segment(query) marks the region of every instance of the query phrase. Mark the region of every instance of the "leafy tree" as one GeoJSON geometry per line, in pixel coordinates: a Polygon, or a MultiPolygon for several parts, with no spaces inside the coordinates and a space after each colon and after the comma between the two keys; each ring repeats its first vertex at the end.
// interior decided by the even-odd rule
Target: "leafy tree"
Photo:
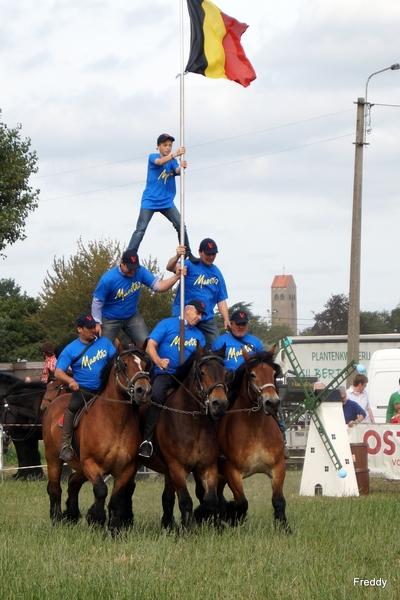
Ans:
{"type": "Polygon", "coordinates": [[[14,279],[0,279],[0,286],[0,362],[14,362],[19,359],[32,360],[42,360],[42,356],[39,350],[43,336],[41,327],[31,318],[39,311],[39,302],[25,293],[21,295],[21,288],[15,284],[14,279]]]}
{"type": "MultiPolygon", "coordinates": [[[[48,339],[58,346],[62,346],[69,342],[76,337],[76,329],[75,322],[78,315],[82,313],[90,313],[93,293],[101,276],[107,271],[119,263],[122,253],[119,242],[108,240],[89,242],[86,249],[81,239],[78,239],[78,253],[67,260],[63,257],[59,259],[54,258],[52,275],[48,271],[40,295],[41,309],[38,318],[47,334],[48,339]]],[[[154,293],[144,285],[141,290],[138,308],[144,319],[150,331],[161,319],[171,316],[171,311],[174,294],[173,290],[163,293],[154,293]]],[[[147,261],[143,259],[142,263],[148,270],[162,278],[156,261],[151,259],[147,261]]]]}
{"type": "Polygon", "coordinates": [[[101,276],[108,270],[117,264],[122,254],[119,243],[108,240],[89,242],[86,249],[80,237],[78,241],[78,253],[67,260],[63,257],[59,259],[54,257],[52,268],[54,273],[48,272],[43,284],[43,289],[39,295],[41,310],[38,316],[49,339],[56,345],[64,345],[76,337],[76,319],[79,314],[91,312],[92,294],[101,276]]]}
{"type": "Polygon", "coordinates": [[[392,332],[396,333],[400,332],[400,303],[396,308],[391,311],[390,316],[390,320],[392,332]]]}
{"type": "Polygon", "coordinates": [[[3,251],[8,244],[13,244],[18,240],[22,240],[26,237],[24,233],[25,221],[29,213],[37,208],[37,201],[40,190],[34,190],[28,185],[29,177],[39,169],[36,165],[37,156],[35,151],[30,151],[31,139],[21,140],[20,135],[21,124],[11,130],[4,123],[0,122],[0,208],[1,212],[0,229],[0,256],[5,256],[3,251]]]}
{"type": "Polygon", "coordinates": [[[325,310],[320,313],[314,313],[315,323],[312,327],[305,332],[308,335],[332,335],[347,334],[348,324],[348,307],[349,305],[348,296],[342,294],[332,295],[325,305],[325,310]]]}
{"type": "Polygon", "coordinates": [[[293,331],[289,325],[285,324],[278,324],[280,325],[275,325],[270,328],[268,332],[268,336],[264,342],[264,348],[269,349],[274,345],[278,346],[278,342],[283,339],[290,336],[294,335],[293,331]]]}
{"type": "Polygon", "coordinates": [[[393,325],[391,322],[391,317],[389,311],[374,312],[364,311],[360,311],[360,334],[381,334],[390,333],[394,332],[393,325]]]}
{"type": "MultiPolygon", "coordinates": [[[[176,292],[176,289],[172,289],[162,293],[154,292],[146,286],[142,286],[138,305],[138,309],[144,320],[150,332],[151,332],[158,322],[165,318],[171,317],[172,313],[172,307],[176,292]]],[[[152,260],[151,255],[148,260],[144,259],[143,262],[144,266],[155,275],[162,279],[163,275],[160,271],[157,263],[157,259],[152,260]]]]}
{"type": "MultiPolygon", "coordinates": [[[[313,326],[301,332],[301,335],[346,335],[348,332],[348,296],[342,294],[334,295],[334,293],[324,306],[326,310],[319,313],[313,313],[315,318],[315,322],[313,326]]],[[[398,324],[400,327],[400,306],[389,313],[388,311],[360,311],[360,334],[383,334],[396,332],[396,310],[398,310],[398,324]]]]}

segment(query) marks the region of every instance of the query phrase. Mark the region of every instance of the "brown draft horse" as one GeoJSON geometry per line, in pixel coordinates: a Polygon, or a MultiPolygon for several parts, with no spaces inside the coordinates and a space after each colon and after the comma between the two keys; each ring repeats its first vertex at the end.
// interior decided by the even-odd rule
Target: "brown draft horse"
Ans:
{"type": "Polygon", "coordinates": [[[276,379],[280,372],[280,368],[273,360],[275,345],[269,352],[262,351],[251,355],[243,349],[244,362],[237,370],[229,391],[230,401],[234,403],[219,422],[218,431],[219,448],[227,460],[219,461],[220,474],[219,492],[221,517],[234,524],[244,518],[247,514],[248,504],[243,488],[243,479],[251,476],[256,473],[264,473],[270,477],[272,488],[272,503],[274,511],[275,524],[281,526],[285,531],[289,532],[285,511],[286,503],[283,493],[283,488],[286,470],[284,456],[284,446],[283,437],[276,420],[279,399],[277,391],[276,379]],[[222,495],[226,482],[233,493],[234,501],[226,502],[222,495]]]}
{"type": "Polygon", "coordinates": [[[40,407],[40,411],[43,413],[48,407],[50,403],[61,395],[67,393],[71,393],[67,385],[63,384],[54,377],[54,373],[50,370],[50,376],[40,407]]]}
{"type": "Polygon", "coordinates": [[[138,450],[141,440],[138,423],[138,409],[134,406],[149,402],[151,391],[149,372],[152,364],[147,354],[137,347],[131,347],[126,350],[120,344],[115,356],[110,359],[103,369],[101,376],[101,385],[95,400],[88,410],[84,411],[75,433],[76,441],[79,448],[79,456],[75,453],[74,459],[68,463],[75,471],[71,476],[68,483],[68,494],[65,513],[61,511],[61,488],[60,481],[62,462],[59,457],[62,433],[59,421],[68,406],[71,394],[61,395],[50,404],[43,416],[43,435],[48,471],[48,492],[50,500],[50,516],[54,524],[64,519],[75,523],[80,517],[78,501],[79,492],[84,482],[88,480],[92,483],[95,500],[93,505],[89,508],[86,518],[89,523],[104,525],[106,521],[105,503],[108,489],[103,477],[110,473],[114,479],[114,485],[108,506],[109,519],[108,527],[114,534],[122,527],[131,525],[133,521],[132,500],[135,485],[134,480],[138,467],[138,450]]]}
{"type": "Polygon", "coordinates": [[[162,499],[163,513],[162,524],[166,529],[174,524],[173,512],[176,492],[181,513],[182,527],[189,527],[193,518],[193,502],[186,484],[189,475],[192,471],[198,487],[202,489],[204,501],[194,516],[198,520],[216,518],[218,511],[218,499],[217,495],[218,475],[217,461],[218,451],[216,432],[210,419],[220,417],[228,407],[226,379],[226,370],[223,363],[225,348],[216,353],[206,353],[199,344],[196,350],[174,374],[177,381],[176,387],[168,397],[158,417],[154,442],[154,452],[152,458],[141,458],[142,463],[147,467],[164,475],[165,483],[162,499]]]}

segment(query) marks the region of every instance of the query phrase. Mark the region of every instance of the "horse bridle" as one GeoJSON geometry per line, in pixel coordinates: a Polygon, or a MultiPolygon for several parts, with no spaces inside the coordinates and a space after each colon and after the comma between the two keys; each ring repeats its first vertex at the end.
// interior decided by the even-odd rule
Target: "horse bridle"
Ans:
{"type": "MultiPolygon", "coordinates": [[[[257,386],[252,380],[251,382],[251,377],[248,367],[246,370],[248,375],[247,380],[248,378],[247,391],[250,399],[251,397],[250,391],[255,392],[256,396],[256,403],[260,406],[262,398],[262,393],[266,388],[271,387],[275,390],[275,393],[277,393],[277,389],[275,383],[267,383],[261,386],[257,386]]],[[[275,378],[277,375],[277,369],[271,365],[275,372],[275,378]]]]}
{"type": "Polygon", "coordinates": [[[133,347],[123,351],[118,355],[116,357],[114,364],[114,373],[116,385],[125,392],[127,393],[132,402],[135,391],[134,387],[138,379],[144,378],[150,383],[150,372],[152,369],[153,364],[149,356],[142,350],[136,347],[133,347]],[[139,360],[139,365],[143,359],[145,362],[147,371],[139,371],[131,378],[128,377],[126,373],[126,367],[121,358],[127,355],[135,355],[139,360]],[[122,383],[119,375],[122,376],[124,383],[122,383]]]}
{"type": "Polygon", "coordinates": [[[210,402],[209,396],[213,390],[217,387],[222,387],[227,395],[227,386],[225,382],[216,382],[212,384],[209,388],[205,389],[202,383],[201,366],[211,360],[217,360],[220,364],[224,365],[224,361],[222,357],[215,355],[210,354],[202,357],[197,361],[195,368],[195,384],[198,393],[200,397],[204,403],[206,409],[206,413],[208,413],[208,409],[210,402]]]}
{"type": "MultiPolygon", "coordinates": [[[[67,385],[60,383],[60,385],[55,388],[49,391],[57,391],[57,393],[55,397],[53,398],[47,398],[45,394],[41,402],[46,401],[50,403],[54,400],[59,397],[63,389],[69,389],[67,385]]],[[[46,395],[47,390],[47,388],[45,393],[46,395]]]]}

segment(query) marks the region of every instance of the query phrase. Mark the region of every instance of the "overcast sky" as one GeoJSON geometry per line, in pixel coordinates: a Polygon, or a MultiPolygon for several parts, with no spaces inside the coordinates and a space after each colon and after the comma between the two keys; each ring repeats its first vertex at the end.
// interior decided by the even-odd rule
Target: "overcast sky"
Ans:
{"type": "MultiPolygon", "coordinates": [[[[205,236],[215,238],[220,250],[216,263],[225,275],[231,304],[239,301],[252,302],[254,312],[268,318],[271,282],[276,274],[292,274],[297,285],[299,330],[313,323],[313,312],[320,312],[331,294],[348,294],[357,97],[364,97],[367,76],[400,61],[400,3],[389,0],[281,0],[217,0],[218,8],[250,26],[241,41],[258,77],[247,89],[233,82],[188,74],[185,78],[185,141],[188,165],[185,180],[185,208],[188,231],[194,250],[205,236]]],[[[79,236],[85,243],[102,238],[128,243],[136,223],[145,181],[148,153],[155,151],[157,135],[165,131],[175,136],[179,145],[180,117],[179,85],[180,55],[180,0],[40,0],[1,0],[0,57],[2,119],[10,128],[22,123],[21,136],[30,138],[39,158],[39,171],[31,180],[32,187],[41,189],[39,208],[27,218],[26,239],[6,248],[7,259],[0,262],[0,278],[11,278],[31,296],[36,296],[54,259],[75,255],[79,236]]],[[[391,310],[400,303],[399,244],[400,71],[389,70],[370,79],[367,98],[373,104],[369,145],[364,153],[361,310],[391,310]]],[[[140,258],[156,257],[162,270],[178,244],[174,229],[162,216],[155,214],[139,250],[140,258]]],[[[185,65],[189,48],[189,20],[184,3],[185,65]]]]}

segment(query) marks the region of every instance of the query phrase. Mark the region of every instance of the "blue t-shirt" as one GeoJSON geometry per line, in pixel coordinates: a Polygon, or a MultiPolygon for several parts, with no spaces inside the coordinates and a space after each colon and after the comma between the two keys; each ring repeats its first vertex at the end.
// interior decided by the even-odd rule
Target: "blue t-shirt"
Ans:
{"type": "Polygon", "coordinates": [[[229,333],[225,333],[216,339],[212,346],[213,351],[219,350],[226,343],[226,350],[224,362],[225,368],[235,370],[244,362],[243,353],[243,346],[248,353],[252,354],[263,350],[264,349],[261,341],[256,337],[247,333],[240,341],[236,339],[229,333]]]}
{"type": "Polygon", "coordinates": [[[142,196],[141,205],[142,209],[160,210],[170,208],[174,205],[174,200],[176,193],[175,175],[175,170],[179,168],[179,164],[175,158],[163,165],[156,165],[155,160],[160,158],[160,153],[154,153],[149,155],[146,186],[142,196]]]}
{"type": "Polygon", "coordinates": [[[118,265],[102,276],[95,290],[93,295],[104,303],[102,310],[102,317],[119,320],[131,318],[137,311],[141,285],[143,284],[152,289],[158,278],[145,268],[141,266],[137,269],[132,277],[126,276],[120,270],[118,265]]]}
{"type": "Polygon", "coordinates": [[[104,366],[115,353],[116,349],[112,342],[106,338],[101,337],[97,339],[79,359],[79,360],[72,364],[73,360],[78,357],[87,344],[85,344],[78,338],[64,348],[59,357],[56,364],[56,368],[59,368],[65,372],[71,367],[73,377],[80,386],[95,390],[99,389],[100,383],[100,372],[104,366]]]}
{"type": "MultiPolygon", "coordinates": [[[[170,360],[168,372],[174,373],[180,364],[180,319],[176,317],[172,317],[163,320],[159,323],[150,334],[149,338],[155,341],[158,345],[157,351],[159,356],[170,360]]],[[[184,361],[197,349],[197,340],[204,348],[205,344],[205,339],[203,333],[195,327],[191,327],[185,324],[184,331],[184,361]]],[[[155,373],[166,372],[155,366],[155,373]]]]}
{"type": "MultiPolygon", "coordinates": [[[[189,261],[184,261],[187,268],[187,275],[185,278],[185,305],[190,304],[190,300],[197,299],[203,301],[206,309],[206,313],[202,318],[203,322],[214,317],[214,309],[217,303],[227,299],[228,297],[225,281],[221,272],[214,264],[210,266],[206,265],[201,260],[197,265],[189,261]]],[[[180,284],[179,284],[173,306],[172,316],[180,316],[180,284]]]]}
{"type": "Polygon", "coordinates": [[[366,414],[364,409],[356,402],[352,400],[347,400],[343,406],[343,410],[346,424],[347,424],[351,421],[356,421],[358,416],[358,415],[362,414],[365,418],[366,414]]]}

